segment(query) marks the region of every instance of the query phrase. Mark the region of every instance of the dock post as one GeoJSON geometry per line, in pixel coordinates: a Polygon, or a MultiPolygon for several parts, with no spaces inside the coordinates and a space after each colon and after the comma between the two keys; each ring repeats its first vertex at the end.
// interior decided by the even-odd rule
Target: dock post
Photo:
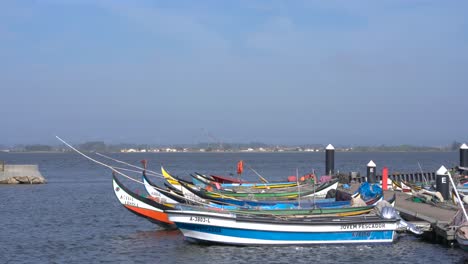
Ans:
{"type": "Polygon", "coordinates": [[[388,169],[387,167],[383,167],[382,172],[382,188],[384,191],[388,189],[388,169]]]}
{"type": "Polygon", "coordinates": [[[371,160],[367,165],[367,182],[372,183],[376,183],[376,173],[375,168],[376,170],[376,164],[371,160]]]}
{"type": "Polygon", "coordinates": [[[326,158],[325,175],[333,175],[334,173],[334,159],[335,149],[333,145],[329,144],[326,148],[326,158]]]}
{"type": "MultiPolygon", "coordinates": [[[[468,167],[468,147],[465,143],[460,146],[460,167],[464,167],[464,168],[468,167]]],[[[466,174],[466,170],[464,173],[466,174]]]]}
{"type": "Polygon", "coordinates": [[[436,191],[440,192],[443,197],[445,200],[449,199],[449,186],[447,170],[444,166],[441,166],[437,172],[436,173],[436,191]]]}

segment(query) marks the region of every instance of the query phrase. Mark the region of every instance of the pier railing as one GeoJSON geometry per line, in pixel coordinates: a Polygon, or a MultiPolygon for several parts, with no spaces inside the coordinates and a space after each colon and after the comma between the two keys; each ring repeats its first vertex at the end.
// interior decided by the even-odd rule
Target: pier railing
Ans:
{"type": "MultiPolygon", "coordinates": [[[[431,182],[435,182],[436,180],[436,173],[434,172],[422,172],[420,173],[393,173],[388,175],[388,178],[393,180],[411,182],[425,182],[423,181],[431,182]]],[[[355,175],[357,176],[352,175],[350,179],[360,183],[365,182],[367,177],[365,176],[355,175]]],[[[376,179],[377,181],[381,181],[382,179],[382,175],[376,175],[376,179]]]]}

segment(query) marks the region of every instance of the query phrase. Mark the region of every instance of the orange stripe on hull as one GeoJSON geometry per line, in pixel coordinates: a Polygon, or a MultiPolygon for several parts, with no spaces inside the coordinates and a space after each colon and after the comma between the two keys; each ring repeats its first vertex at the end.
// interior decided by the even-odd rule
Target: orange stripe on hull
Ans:
{"type": "Polygon", "coordinates": [[[169,225],[173,225],[174,223],[169,220],[167,214],[163,212],[160,212],[143,208],[131,206],[129,205],[125,205],[126,208],[137,213],[149,218],[165,223],[169,225]]]}

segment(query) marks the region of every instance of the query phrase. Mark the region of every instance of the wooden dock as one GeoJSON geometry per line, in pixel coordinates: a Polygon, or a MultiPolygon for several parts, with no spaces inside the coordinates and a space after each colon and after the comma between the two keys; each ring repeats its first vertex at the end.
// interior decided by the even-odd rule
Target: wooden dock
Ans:
{"type": "Polygon", "coordinates": [[[438,204],[430,204],[419,202],[413,202],[413,196],[406,193],[395,191],[384,191],[384,197],[390,197],[396,194],[396,200],[395,209],[399,212],[401,217],[406,220],[415,224],[425,231],[424,237],[434,242],[438,242],[449,245],[453,245],[455,238],[455,233],[456,227],[449,224],[451,222],[458,210],[458,207],[447,202],[438,204]]]}
{"type": "MultiPolygon", "coordinates": [[[[399,191],[387,190],[389,191],[384,191],[384,198],[387,200],[395,194],[396,196],[395,208],[403,219],[416,225],[424,231],[423,237],[428,240],[444,244],[449,246],[453,246],[455,242],[455,233],[456,227],[451,225],[450,224],[458,210],[458,207],[448,202],[436,204],[431,204],[413,201],[413,196],[409,194],[399,191]]],[[[357,190],[359,183],[351,184],[351,190],[357,190]]]]}

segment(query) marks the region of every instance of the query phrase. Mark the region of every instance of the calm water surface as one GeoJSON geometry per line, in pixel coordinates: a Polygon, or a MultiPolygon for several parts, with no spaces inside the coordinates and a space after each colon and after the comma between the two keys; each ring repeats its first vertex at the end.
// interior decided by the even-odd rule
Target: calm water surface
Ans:
{"type": "MultiPolygon", "coordinates": [[[[208,263],[340,263],[464,263],[468,256],[464,251],[422,241],[410,235],[400,235],[396,243],[385,245],[331,245],[299,247],[295,246],[277,247],[270,246],[258,247],[203,246],[186,242],[178,231],[164,231],[148,221],[132,214],[122,207],[113,193],[110,171],[84,159],[76,154],[30,154],[0,153],[0,159],[12,164],[37,164],[49,183],[44,185],[0,185],[0,220],[0,263],[208,263]]],[[[194,172],[228,175],[236,171],[236,162],[241,159],[269,180],[280,180],[289,175],[295,175],[297,169],[302,175],[315,169],[319,173],[324,171],[324,153],[173,153],[139,154],[111,154],[112,156],[136,165],[143,159],[149,160],[149,167],[157,171],[161,163],[173,174],[185,177],[194,172]]],[[[387,166],[391,172],[418,172],[420,163],[424,171],[435,171],[442,165],[452,167],[458,164],[458,153],[337,153],[335,167],[343,172],[356,171],[365,173],[365,166],[372,158],[378,167],[387,166]]],[[[123,181],[133,189],[143,193],[143,187],[129,181],[123,181]]],[[[255,174],[246,168],[244,178],[256,180],[255,174]]]]}

